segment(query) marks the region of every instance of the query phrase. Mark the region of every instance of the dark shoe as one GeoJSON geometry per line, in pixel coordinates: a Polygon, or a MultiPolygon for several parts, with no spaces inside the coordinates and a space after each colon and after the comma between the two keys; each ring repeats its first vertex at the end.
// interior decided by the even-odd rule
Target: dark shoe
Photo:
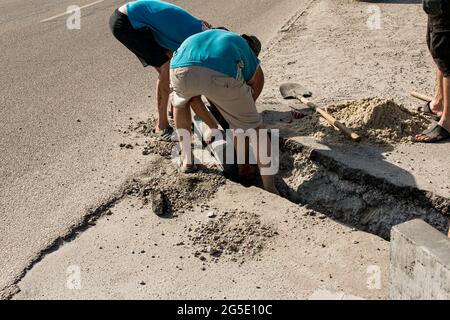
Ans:
{"type": "Polygon", "coordinates": [[[450,139],[450,132],[438,124],[435,124],[434,126],[429,129],[426,130],[421,134],[414,138],[414,141],[418,143],[435,143],[450,139]],[[418,137],[421,137],[425,139],[418,139],[418,137]]]}
{"type": "Polygon", "coordinates": [[[431,100],[429,103],[428,101],[425,105],[418,108],[417,111],[433,118],[436,120],[438,120],[440,119],[440,115],[439,117],[436,113],[435,114],[431,108],[431,100]]]}

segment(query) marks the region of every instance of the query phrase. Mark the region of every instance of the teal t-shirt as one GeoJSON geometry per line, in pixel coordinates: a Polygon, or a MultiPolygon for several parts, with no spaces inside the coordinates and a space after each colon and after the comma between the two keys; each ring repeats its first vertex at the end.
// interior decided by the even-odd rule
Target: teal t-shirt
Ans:
{"type": "Polygon", "coordinates": [[[139,0],[134,2],[129,2],[126,6],[129,20],[134,29],[140,29],[146,27],[150,28],[154,33],[155,39],[159,45],[173,52],[177,50],[184,40],[191,36],[208,29],[206,25],[202,20],[195,17],[185,10],[175,5],[163,1],[151,0],[139,0]]]}
{"type": "Polygon", "coordinates": [[[244,38],[234,33],[223,30],[209,30],[189,37],[174,54],[170,65],[172,69],[181,67],[196,66],[206,67],[239,80],[251,81],[260,63],[256,55],[252,50],[244,38]]]}

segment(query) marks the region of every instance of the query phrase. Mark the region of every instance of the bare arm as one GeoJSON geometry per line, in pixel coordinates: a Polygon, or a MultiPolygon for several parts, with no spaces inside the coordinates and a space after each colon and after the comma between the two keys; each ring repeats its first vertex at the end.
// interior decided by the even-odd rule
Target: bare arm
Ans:
{"type": "Polygon", "coordinates": [[[253,77],[248,83],[248,85],[250,85],[252,89],[253,99],[256,101],[260,95],[264,87],[265,80],[263,71],[260,65],[258,67],[253,77]]]}

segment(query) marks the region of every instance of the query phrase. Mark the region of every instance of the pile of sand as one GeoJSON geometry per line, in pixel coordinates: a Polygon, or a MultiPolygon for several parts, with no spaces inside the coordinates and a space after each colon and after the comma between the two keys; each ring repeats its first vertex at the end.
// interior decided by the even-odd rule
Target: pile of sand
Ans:
{"type": "Polygon", "coordinates": [[[404,143],[411,142],[413,136],[425,130],[429,126],[429,121],[424,117],[418,114],[413,113],[404,107],[393,102],[395,101],[378,98],[367,98],[357,101],[349,102],[339,105],[332,105],[327,108],[328,112],[348,127],[353,129],[359,134],[369,141],[375,143],[387,144],[404,143]]]}
{"type": "Polygon", "coordinates": [[[220,216],[196,227],[191,227],[188,237],[193,247],[197,249],[194,255],[202,261],[217,261],[221,258],[228,259],[235,262],[243,263],[245,260],[254,258],[259,253],[263,250],[268,240],[279,234],[269,225],[263,224],[260,218],[257,214],[241,211],[224,213],[220,216]]]}
{"type": "MultiPolygon", "coordinates": [[[[414,136],[429,127],[430,121],[422,115],[412,112],[391,100],[374,97],[355,101],[347,102],[343,104],[327,106],[326,110],[338,120],[353,130],[361,136],[365,142],[378,145],[391,145],[401,143],[411,143],[414,136]]],[[[282,124],[277,126],[284,127],[296,134],[307,136],[312,136],[321,141],[349,141],[346,137],[338,132],[317,113],[310,113],[304,118],[297,120],[291,121],[292,123],[282,124]]]]}

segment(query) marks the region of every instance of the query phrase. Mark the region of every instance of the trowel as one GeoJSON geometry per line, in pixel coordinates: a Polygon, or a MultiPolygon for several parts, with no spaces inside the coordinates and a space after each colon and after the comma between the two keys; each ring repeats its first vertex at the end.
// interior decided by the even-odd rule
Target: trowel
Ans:
{"type": "Polygon", "coordinates": [[[284,99],[295,99],[300,101],[311,109],[318,113],[329,123],[338,129],[348,137],[354,141],[360,141],[361,137],[353,131],[337,120],[330,114],[313,103],[308,98],[312,96],[312,92],[308,90],[300,84],[296,83],[285,83],[280,86],[280,90],[281,94],[284,99]]]}

